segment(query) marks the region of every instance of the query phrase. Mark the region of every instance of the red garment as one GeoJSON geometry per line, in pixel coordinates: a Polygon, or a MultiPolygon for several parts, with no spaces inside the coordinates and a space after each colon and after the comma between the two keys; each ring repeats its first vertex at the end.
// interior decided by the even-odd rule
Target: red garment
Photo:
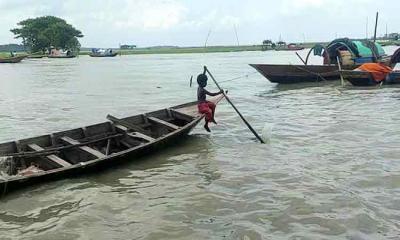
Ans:
{"type": "Polygon", "coordinates": [[[369,72],[371,73],[375,81],[380,82],[384,80],[389,73],[393,71],[392,68],[389,67],[383,64],[377,63],[366,63],[357,68],[359,70],[369,72]]]}
{"type": "Polygon", "coordinates": [[[207,122],[211,121],[214,117],[215,110],[216,106],[213,102],[205,101],[207,102],[202,102],[198,104],[198,109],[199,113],[201,113],[205,115],[205,119],[207,122]]]}

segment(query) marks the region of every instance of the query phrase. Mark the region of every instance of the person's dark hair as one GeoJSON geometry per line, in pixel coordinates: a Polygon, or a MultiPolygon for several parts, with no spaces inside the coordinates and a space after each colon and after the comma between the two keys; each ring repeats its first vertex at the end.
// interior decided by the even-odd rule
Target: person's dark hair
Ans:
{"type": "Polygon", "coordinates": [[[197,77],[197,82],[201,87],[205,87],[207,85],[207,81],[208,79],[207,75],[203,74],[199,74],[197,77]]]}

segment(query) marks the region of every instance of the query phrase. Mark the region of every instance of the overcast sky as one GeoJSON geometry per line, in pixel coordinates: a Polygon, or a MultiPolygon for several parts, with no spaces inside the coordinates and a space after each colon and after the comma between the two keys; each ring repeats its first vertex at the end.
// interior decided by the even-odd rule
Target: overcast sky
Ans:
{"type": "Polygon", "coordinates": [[[16,27],[18,22],[24,19],[46,15],[54,15],[62,18],[83,32],[84,36],[80,41],[83,47],[116,47],[120,44],[136,44],[140,47],[160,45],[199,46],[204,45],[207,34],[211,30],[208,45],[236,45],[235,26],[236,27],[240,44],[258,44],[264,39],[278,40],[280,35],[286,42],[319,41],[329,41],[336,37],[344,36],[362,38],[366,36],[366,23],[368,17],[369,35],[372,35],[376,10],[380,13],[378,35],[385,34],[387,25],[389,32],[400,32],[400,4],[399,0],[274,0],[134,0],[0,0],[0,44],[9,43],[20,43],[13,36],[9,29],[16,27]]]}

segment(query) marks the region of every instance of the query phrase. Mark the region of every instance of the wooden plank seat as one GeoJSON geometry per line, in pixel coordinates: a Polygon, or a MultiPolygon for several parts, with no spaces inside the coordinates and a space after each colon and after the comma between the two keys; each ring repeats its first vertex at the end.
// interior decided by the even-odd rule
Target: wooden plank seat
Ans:
{"type": "Polygon", "coordinates": [[[125,127],[135,131],[138,132],[146,132],[148,131],[139,126],[133,124],[125,120],[121,119],[119,119],[109,114],[108,116],[107,114],[107,119],[114,123],[115,124],[121,125],[125,127]]]}
{"type": "MultiPolygon", "coordinates": [[[[59,157],[54,154],[50,154],[52,155],[42,156],[53,162],[63,167],[67,167],[73,165],[63,159],[59,157]]],[[[36,144],[29,144],[28,147],[33,150],[36,151],[41,151],[45,150],[45,149],[36,144]]]]}
{"type": "Polygon", "coordinates": [[[180,129],[180,127],[176,125],[163,120],[155,117],[147,117],[148,120],[155,123],[165,126],[170,129],[175,131],[176,130],[180,129]]]}
{"type": "Polygon", "coordinates": [[[179,119],[185,120],[185,121],[189,122],[193,120],[193,116],[188,115],[184,113],[177,111],[173,109],[168,109],[169,111],[172,115],[173,116],[179,119]]]}
{"type": "Polygon", "coordinates": [[[117,124],[113,126],[118,130],[124,132],[127,136],[138,139],[142,139],[148,142],[154,141],[156,139],[152,137],[139,132],[129,132],[129,128],[123,126],[118,124],[117,124]]]}
{"type": "MultiPolygon", "coordinates": [[[[87,146],[80,146],[79,149],[97,157],[98,158],[102,158],[107,156],[99,151],[87,146]]],[[[65,142],[72,145],[80,144],[80,142],[76,140],[66,136],[62,137],[60,139],[65,142]]]]}

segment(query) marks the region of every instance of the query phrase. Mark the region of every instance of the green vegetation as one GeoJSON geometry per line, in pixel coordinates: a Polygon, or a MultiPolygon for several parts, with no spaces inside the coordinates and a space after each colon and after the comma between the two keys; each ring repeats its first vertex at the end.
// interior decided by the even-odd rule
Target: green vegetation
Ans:
{"type": "Polygon", "coordinates": [[[14,38],[21,38],[24,45],[28,47],[31,52],[37,52],[39,51],[44,52],[48,49],[52,47],[62,49],[67,49],[76,50],[80,48],[80,44],[78,40],[79,37],[83,37],[82,33],[64,20],[56,17],[50,16],[45,16],[32,19],[27,19],[18,23],[20,28],[13,29],[9,30],[17,36],[14,38]]]}
{"type": "MultiPolygon", "coordinates": [[[[198,47],[159,47],[139,48],[127,50],[114,49],[119,52],[123,55],[140,54],[172,54],[195,53],[204,53],[223,52],[227,52],[250,51],[261,51],[261,45],[251,45],[247,46],[218,46],[198,47]]],[[[86,55],[90,53],[89,51],[81,51],[80,54],[86,55]]]]}

